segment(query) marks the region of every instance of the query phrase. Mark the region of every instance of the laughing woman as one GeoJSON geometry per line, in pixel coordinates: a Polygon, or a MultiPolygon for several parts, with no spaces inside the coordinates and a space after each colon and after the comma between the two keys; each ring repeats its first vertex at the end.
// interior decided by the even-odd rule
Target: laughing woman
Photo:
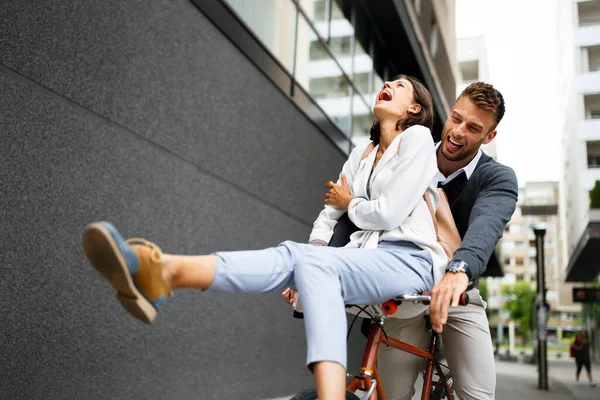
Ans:
{"type": "Polygon", "coordinates": [[[446,255],[437,242],[433,223],[423,195],[427,191],[436,207],[439,199],[437,191],[437,167],[432,136],[433,110],[431,95],[418,79],[400,74],[394,81],[385,83],[373,109],[377,119],[371,130],[371,143],[355,148],[344,165],[337,184],[331,184],[324,208],[315,222],[310,238],[311,244],[303,244],[287,241],[274,248],[253,251],[219,252],[208,255],[176,255],[162,253],[158,246],[142,239],[124,240],[112,223],[98,222],[87,225],[83,237],[84,250],[91,263],[114,288],[123,307],[133,316],[147,323],[152,323],[173,289],[202,289],[209,292],[246,293],[266,293],[291,287],[297,290],[302,299],[307,341],[307,364],[315,376],[319,400],[345,400],[346,334],[345,304],[379,304],[399,294],[431,290],[435,278],[445,269],[446,255]],[[317,246],[329,242],[338,219],[346,212],[351,220],[360,230],[352,235],[351,242],[344,248],[317,246]]]}

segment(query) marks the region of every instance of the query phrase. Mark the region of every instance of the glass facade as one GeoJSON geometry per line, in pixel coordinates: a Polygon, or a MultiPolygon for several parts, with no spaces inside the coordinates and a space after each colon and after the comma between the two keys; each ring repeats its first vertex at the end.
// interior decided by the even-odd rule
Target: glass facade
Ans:
{"type": "Polygon", "coordinates": [[[271,54],[315,102],[324,113],[353,145],[367,141],[374,118],[372,110],[376,96],[382,86],[388,70],[381,45],[376,39],[366,14],[358,3],[344,9],[341,2],[336,0],[255,0],[251,2],[244,0],[224,0],[271,54]]]}

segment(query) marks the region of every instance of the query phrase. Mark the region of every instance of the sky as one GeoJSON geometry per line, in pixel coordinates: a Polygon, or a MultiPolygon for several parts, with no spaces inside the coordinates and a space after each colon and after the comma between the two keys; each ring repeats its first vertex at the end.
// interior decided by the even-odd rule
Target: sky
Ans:
{"type": "Polygon", "coordinates": [[[556,61],[558,56],[557,35],[557,0],[456,0],[456,37],[484,36],[487,47],[490,81],[504,96],[506,107],[506,114],[498,129],[496,140],[498,160],[514,169],[520,186],[533,181],[559,181],[562,155],[560,149],[561,135],[560,128],[553,117],[559,113],[559,75],[556,61]]]}

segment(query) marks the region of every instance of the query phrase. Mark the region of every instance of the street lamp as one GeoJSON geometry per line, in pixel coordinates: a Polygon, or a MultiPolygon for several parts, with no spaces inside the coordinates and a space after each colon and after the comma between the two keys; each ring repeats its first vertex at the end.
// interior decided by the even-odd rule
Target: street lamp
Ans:
{"type": "Polygon", "coordinates": [[[537,273],[537,293],[536,299],[537,315],[537,338],[538,344],[537,348],[538,374],[538,388],[544,390],[548,390],[548,376],[547,353],[546,317],[545,271],[544,242],[544,237],[546,230],[542,228],[534,228],[534,233],[536,237],[536,251],[537,273]]]}

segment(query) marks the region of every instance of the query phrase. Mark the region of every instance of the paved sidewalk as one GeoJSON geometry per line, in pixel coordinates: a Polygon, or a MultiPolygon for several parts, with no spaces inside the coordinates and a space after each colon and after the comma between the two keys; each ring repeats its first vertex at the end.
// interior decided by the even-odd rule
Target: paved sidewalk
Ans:
{"type": "MultiPolygon", "coordinates": [[[[579,384],[575,380],[575,366],[573,359],[549,360],[548,369],[549,391],[542,391],[537,388],[538,378],[537,365],[519,362],[496,361],[497,375],[497,381],[496,400],[540,399],[549,400],[593,400],[600,399],[600,387],[590,387],[587,381],[587,375],[582,372],[579,384]]],[[[597,366],[592,365],[592,373],[596,372],[596,383],[598,380],[600,370],[597,366]]]]}

